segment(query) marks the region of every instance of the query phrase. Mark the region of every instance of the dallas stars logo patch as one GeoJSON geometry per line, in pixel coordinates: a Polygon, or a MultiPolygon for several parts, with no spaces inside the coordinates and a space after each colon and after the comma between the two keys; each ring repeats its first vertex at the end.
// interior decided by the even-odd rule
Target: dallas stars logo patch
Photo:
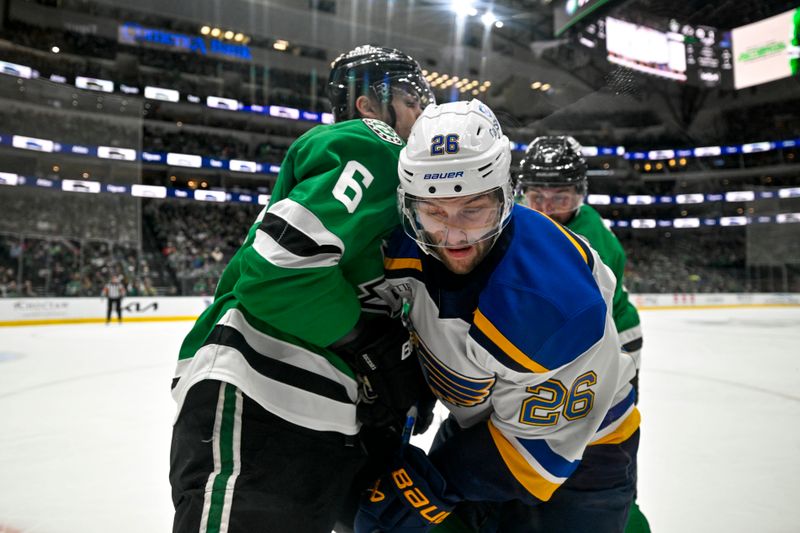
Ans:
{"type": "Polygon", "coordinates": [[[404,143],[397,133],[387,124],[381,120],[368,118],[363,118],[362,120],[378,137],[387,142],[400,146],[404,143]]]}

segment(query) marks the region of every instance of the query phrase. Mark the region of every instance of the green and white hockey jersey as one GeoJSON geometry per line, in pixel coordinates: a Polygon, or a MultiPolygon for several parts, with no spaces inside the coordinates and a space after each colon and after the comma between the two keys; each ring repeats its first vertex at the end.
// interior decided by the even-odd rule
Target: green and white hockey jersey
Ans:
{"type": "Polygon", "coordinates": [[[634,358],[638,369],[640,365],[640,355],[642,343],[642,334],[639,315],[635,307],[629,300],[629,296],[622,282],[626,260],[626,256],[621,244],[615,235],[607,228],[598,212],[590,206],[584,204],[566,226],[574,232],[586,238],[591,246],[597,251],[603,263],[611,269],[616,277],[617,283],[613,299],[613,317],[622,345],[634,358]]]}
{"type": "Polygon", "coordinates": [[[212,305],[201,315],[181,346],[172,393],[179,410],[190,387],[201,380],[220,380],[234,385],[269,411],[293,423],[316,430],[355,434],[360,429],[356,417],[357,384],[352,371],[336,354],[324,348],[353,329],[362,313],[390,313],[384,298],[389,285],[384,281],[381,242],[399,222],[396,205],[397,163],[403,141],[388,124],[372,119],[362,119],[315,127],[293,143],[284,159],[270,202],[247,233],[247,238],[223,272],[212,305]]]}

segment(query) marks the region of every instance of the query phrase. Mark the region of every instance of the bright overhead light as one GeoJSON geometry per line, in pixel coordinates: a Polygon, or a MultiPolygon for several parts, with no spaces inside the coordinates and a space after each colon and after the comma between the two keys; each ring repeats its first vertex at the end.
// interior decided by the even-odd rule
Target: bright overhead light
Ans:
{"type": "Polygon", "coordinates": [[[201,26],[200,33],[203,35],[207,35],[211,32],[211,28],[208,26],[203,26],[202,28],[201,26]]]}
{"type": "Polygon", "coordinates": [[[503,22],[498,20],[499,21],[496,21],[494,25],[495,25],[496,28],[501,28],[505,25],[504,24],[503,22]]]}
{"type": "Polygon", "coordinates": [[[533,90],[539,89],[542,85],[542,83],[538,81],[531,83],[531,89],[535,89],[533,90]]]}
{"type": "Polygon", "coordinates": [[[215,28],[211,29],[210,33],[212,37],[219,37],[221,33],[221,30],[218,28],[215,28]]]}
{"type": "Polygon", "coordinates": [[[276,40],[273,44],[273,48],[277,50],[284,51],[288,49],[289,43],[288,41],[284,40],[276,40]]]}
{"type": "Polygon", "coordinates": [[[491,26],[498,20],[496,16],[491,11],[487,11],[481,16],[481,20],[486,27],[490,27],[491,26]]]}
{"type": "Polygon", "coordinates": [[[472,5],[472,0],[452,0],[450,9],[459,17],[474,16],[477,14],[477,10],[472,5]]]}
{"type": "Polygon", "coordinates": [[[57,54],[60,52],[60,48],[57,46],[52,46],[51,48],[51,52],[55,54],[57,54]]]}
{"type": "Polygon", "coordinates": [[[546,92],[547,91],[551,88],[551,85],[548,83],[546,83],[541,86],[541,90],[546,92]]]}
{"type": "Polygon", "coordinates": [[[229,30],[224,33],[224,38],[229,40],[233,39],[234,36],[234,32],[230,30],[229,30]]]}
{"type": "Polygon", "coordinates": [[[234,36],[234,39],[236,42],[240,42],[244,40],[244,36],[242,33],[238,33],[234,36]]]}

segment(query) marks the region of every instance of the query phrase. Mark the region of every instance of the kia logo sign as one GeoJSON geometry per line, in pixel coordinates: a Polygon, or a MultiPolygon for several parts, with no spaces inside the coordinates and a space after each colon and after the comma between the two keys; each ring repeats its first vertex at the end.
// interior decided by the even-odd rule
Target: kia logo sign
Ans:
{"type": "Polygon", "coordinates": [[[152,311],[154,312],[158,310],[158,303],[154,302],[147,304],[143,304],[139,302],[131,302],[121,308],[128,313],[143,313],[147,312],[152,311]]]}

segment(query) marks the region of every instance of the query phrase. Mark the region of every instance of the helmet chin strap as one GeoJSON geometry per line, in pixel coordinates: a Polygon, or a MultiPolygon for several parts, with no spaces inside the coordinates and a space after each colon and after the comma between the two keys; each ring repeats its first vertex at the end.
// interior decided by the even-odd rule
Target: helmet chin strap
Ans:
{"type": "Polygon", "coordinates": [[[393,129],[395,129],[397,120],[396,112],[394,108],[391,104],[391,96],[390,99],[388,103],[387,104],[387,109],[389,113],[390,118],[390,122],[388,122],[388,125],[393,129]]]}
{"type": "MultiPolygon", "coordinates": [[[[379,104],[382,110],[388,111],[389,121],[385,122],[393,129],[395,129],[397,118],[396,112],[392,104],[393,96],[391,92],[391,88],[388,89],[388,96],[386,102],[383,101],[379,91],[374,86],[370,86],[371,89],[375,97],[375,99],[379,104]]],[[[382,116],[380,120],[384,120],[382,116]]]]}
{"type": "MultiPolygon", "coordinates": [[[[384,102],[378,99],[379,103],[380,101],[381,109],[386,112],[382,114],[385,116],[388,112],[389,118],[387,124],[393,129],[395,129],[397,118],[396,112],[392,104],[393,97],[390,92],[388,99],[384,102]]],[[[380,118],[383,119],[383,117],[380,118]]]]}

